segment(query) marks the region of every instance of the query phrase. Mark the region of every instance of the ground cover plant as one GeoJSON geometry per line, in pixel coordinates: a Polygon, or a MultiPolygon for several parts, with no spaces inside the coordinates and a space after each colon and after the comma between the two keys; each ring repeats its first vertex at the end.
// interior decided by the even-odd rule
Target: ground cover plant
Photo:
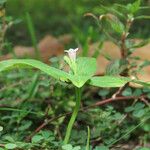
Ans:
{"type": "MultiPolygon", "coordinates": [[[[150,115],[149,117],[150,109],[149,99],[150,97],[150,83],[138,79],[137,73],[142,73],[142,69],[150,64],[148,59],[139,64],[140,57],[132,57],[132,53],[138,48],[150,43],[148,37],[135,44],[132,38],[137,35],[130,34],[137,20],[145,20],[150,19],[149,15],[143,14],[143,9],[146,12],[149,6],[143,6],[144,2],[137,0],[124,5],[112,2],[110,7],[105,2],[98,7],[93,8],[94,11],[83,13],[84,16],[90,18],[88,33],[84,34],[74,24],[72,27],[73,33],[76,37],[75,38],[80,44],[80,48],[64,50],[63,56],[59,57],[51,58],[51,65],[42,62],[37,44],[34,26],[31,15],[27,12],[26,18],[31,39],[35,51],[36,59],[25,59],[15,58],[15,53],[13,59],[3,60],[0,61],[0,84],[1,82],[0,95],[0,150],[15,149],[29,149],[62,150],[106,150],[110,149],[115,150],[133,149],[138,150],[146,150],[150,149],[150,115]],[[101,49],[105,40],[109,40],[116,44],[120,49],[121,58],[117,59],[111,59],[111,56],[103,56],[110,61],[103,76],[95,75],[98,67],[96,60],[98,56],[101,55],[101,49]],[[103,34],[93,56],[89,58],[88,54],[90,50],[90,39],[98,40],[98,29],[100,29],[100,33],[103,34]],[[90,21],[91,23],[94,27],[90,26],[90,21]]],[[[11,45],[6,39],[5,35],[8,29],[14,24],[19,22],[6,15],[6,0],[0,1],[0,14],[1,20],[0,24],[1,30],[1,38],[0,42],[2,54],[5,53],[4,50],[13,52],[11,45]]]]}

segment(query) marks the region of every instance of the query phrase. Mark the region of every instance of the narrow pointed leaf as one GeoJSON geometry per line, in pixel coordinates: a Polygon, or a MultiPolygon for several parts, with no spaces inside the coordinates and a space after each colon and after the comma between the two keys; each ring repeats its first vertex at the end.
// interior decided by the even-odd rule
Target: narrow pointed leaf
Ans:
{"type": "Polygon", "coordinates": [[[135,20],[139,19],[150,19],[150,16],[142,15],[140,16],[138,16],[133,19],[137,19],[135,20]]]}

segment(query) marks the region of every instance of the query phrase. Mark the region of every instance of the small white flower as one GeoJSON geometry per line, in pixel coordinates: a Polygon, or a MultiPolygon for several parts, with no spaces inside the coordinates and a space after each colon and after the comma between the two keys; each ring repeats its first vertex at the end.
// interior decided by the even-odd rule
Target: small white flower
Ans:
{"type": "Polygon", "coordinates": [[[70,59],[74,61],[76,60],[76,53],[78,50],[78,48],[72,49],[71,47],[69,50],[65,50],[65,52],[67,52],[69,56],[70,59]]]}

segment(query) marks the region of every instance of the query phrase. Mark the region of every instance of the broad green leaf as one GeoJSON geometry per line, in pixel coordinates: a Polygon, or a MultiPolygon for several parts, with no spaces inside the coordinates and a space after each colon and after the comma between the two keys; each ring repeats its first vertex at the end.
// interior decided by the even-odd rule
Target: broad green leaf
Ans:
{"type": "Polygon", "coordinates": [[[67,73],[63,71],[47,65],[39,61],[32,59],[12,59],[8,60],[2,61],[0,63],[0,72],[14,67],[26,67],[28,66],[36,68],[55,78],[58,79],[62,79],[67,80],[69,78],[69,74],[67,74],[67,73]]]}
{"type": "Polygon", "coordinates": [[[95,58],[81,57],[77,59],[77,71],[76,75],[70,75],[69,79],[71,80],[74,85],[78,87],[81,87],[95,74],[96,70],[96,60],[95,58]]]}
{"type": "Polygon", "coordinates": [[[127,82],[132,81],[128,78],[122,77],[106,76],[102,76],[98,77],[92,77],[89,83],[91,85],[101,87],[120,87],[126,84],[127,82]]]}
{"type": "Polygon", "coordinates": [[[65,144],[67,145],[63,145],[62,148],[64,150],[72,150],[73,148],[71,144],[65,144]]]}
{"type": "Polygon", "coordinates": [[[17,145],[12,143],[9,143],[5,145],[5,148],[8,149],[14,149],[18,146],[17,145]]]}
{"type": "MultiPolygon", "coordinates": [[[[32,67],[36,68],[53,77],[54,78],[64,81],[70,81],[76,86],[80,88],[81,87],[90,79],[90,84],[95,86],[104,87],[118,87],[122,86],[131,80],[129,78],[119,77],[109,76],[95,77],[91,77],[95,74],[96,70],[96,60],[95,58],[81,57],[77,59],[77,71],[76,75],[68,73],[50,66],[39,61],[31,59],[14,59],[2,61],[0,63],[0,72],[16,67],[20,68],[21,67],[32,67]]],[[[150,86],[150,84],[141,81],[135,80],[133,81],[132,79],[132,83],[133,82],[146,86],[150,86]]]]}
{"type": "Polygon", "coordinates": [[[68,73],[50,66],[39,61],[31,59],[14,59],[2,61],[0,63],[0,72],[3,71],[13,68],[27,67],[29,67],[27,66],[36,68],[53,77],[54,78],[64,81],[66,81],[70,80],[74,85],[78,87],[82,87],[85,83],[88,80],[95,74],[96,70],[96,59],[94,58],[81,57],[77,59],[77,75],[69,74],[68,73]]]}
{"type": "Polygon", "coordinates": [[[90,77],[94,75],[96,71],[96,66],[97,68],[96,63],[96,59],[94,58],[85,57],[81,57],[77,59],[77,75],[82,76],[89,76],[90,77]]]}
{"type": "Polygon", "coordinates": [[[32,137],[32,143],[39,143],[43,138],[44,137],[40,135],[36,135],[32,137]]]}

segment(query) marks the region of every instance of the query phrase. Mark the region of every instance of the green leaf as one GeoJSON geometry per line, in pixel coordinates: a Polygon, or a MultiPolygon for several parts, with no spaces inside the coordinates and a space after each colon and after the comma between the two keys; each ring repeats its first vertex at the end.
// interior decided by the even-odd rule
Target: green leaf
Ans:
{"type": "Polygon", "coordinates": [[[118,17],[112,14],[109,14],[109,13],[103,16],[105,17],[102,18],[106,18],[106,20],[110,25],[113,30],[117,33],[122,34],[124,32],[125,28],[124,24],[118,19],[118,17]]]}
{"type": "Polygon", "coordinates": [[[101,87],[119,87],[123,86],[128,82],[131,80],[128,78],[121,77],[107,76],[102,76],[100,77],[92,77],[89,83],[91,85],[101,87]]]}
{"type": "Polygon", "coordinates": [[[81,57],[77,59],[77,75],[69,74],[68,73],[50,66],[39,61],[31,59],[14,59],[2,61],[0,63],[0,72],[3,71],[10,69],[16,67],[14,68],[27,67],[32,67],[36,68],[53,77],[53,78],[61,80],[66,81],[70,80],[74,85],[78,87],[82,87],[85,83],[88,80],[95,74],[96,70],[96,60],[95,58],[81,57]]]}
{"type": "Polygon", "coordinates": [[[124,23],[119,22],[121,21],[116,22],[112,22],[114,21],[110,22],[112,29],[116,32],[122,34],[124,32],[125,28],[123,24],[124,23]]]}
{"type": "Polygon", "coordinates": [[[44,137],[40,135],[36,135],[32,137],[32,143],[39,143],[43,138],[44,137]]]}
{"type": "Polygon", "coordinates": [[[53,136],[53,133],[50,131],[43,131],[41,132],[43,137],[43,138],[47,139],[51,136],[53,136]]]}
{"type": "Polygon", "coordinates": [[[14,149],[18,146],[17,145],[12,143],[9,143],[5,145],[5,148],[8,149],[14,149]]]}
{"type": "Polygon", "coordinates": [[[69,77],[69,75],[65,72],[61,70],[55,68],[47,65],[39,61],[32,59],[12,59],[8,60],[2,61],[0,63],[0,72],[2,71],[16,67],[26,67],[28,66],[36,68],[53,77],[54,78],[59,79],[63,79],[67,80],[69,77]]]}
{"type": "Polygon", "coordinates": [[[24,121],[26,120],[22,121],[22,125],[17,129],[20,131],[24,131],[28,129],[32,124],[32,121],[24,121]]]}
{"type": "Polygon", "coordinates": [[[96,71],[96,59],[95,58],[81,57],[77,59],[77,75],[82,76],[89,76],[90,77],[94,75],[96,71]]]}
{"type": "Polygon", "coordinates": [[[63,145],[62,148],[64,150],[72,150],[72,148],[73,148],[71,144],[65,144],[67,145],[63,145]]]}
{"type": "Polygon", "coordinates": [[[7,134],[4,138],[5,140],[11,143],[14,143],[15,142],[14,138],[8,135],[7,134]]]}
{"type": "Polygon", "coordinates": [[[123,96],[131,96],[132,94],[132,89],[129,87],[127,87],[122,93],[123,96]]]}
{"type": "Polygon", "coordinates": [[[64,150],[81,150],[81,147],[80,146],[72,147],[72,145],[70,144],[65,144],[67,145],[63,145],[62,148],[64,150]]]}
{"type": "Polygon", "coordinates": [[[148,122],[147,124],[143,124],[142,128],[143,128],[144,131],[149,132],[150,132],[150,126],[148,122]]]}
{"type": "Polygon", "coordinates": [[[70,79],[75,86],[80,87],[81,87],[94,75],[96,71],[96,60],[95,58],[81,57],[77,59],[77,70],[76,75],[70,75],[69,79],[70,79]]]}
{"type": "MultiPolygon", "coordinates": [[[[70,74],[61,70],[55,68],[47,65],[39,61],[31,59],[14,59],[2,61],[0,63],[0,72],[16,67],[20,68],[21,67],[33,67],[38,69],[51,76],[56,79],[64,81],[70,81],[76,86],[80,88],[81,87],[90,79],[90,84],[95,86],[104,87],[118,87],[122,86],[128,82],[131,81],[129,78],[117,77],[111,76],[95,77],[91,77],[95,74],[96,70],[96,60],[95,58],[81,57],[77,59],[77,70],[75,76],[74,74],[70,74]]],[[[144,85],[145,86],[150,86],[150,84],[141,81],[135,80],[133,81],[132,79],[132,83],[133,82],[144,85]]]]}
{"type": "Polygon", "coordinates": [[[93,150],[108,150],[110,149],[105,146],[98,146],[93,150]]]}
{"type": "Polygon", "coordinates": [[[127,107],[125,108],[125,112],[127,112],[128,113],[133,111],[134,109],[134,107],[132,106],[127,107]]]}
{"type": "Polygon", "coordinates": [[[141,89],[137,89],[133,92],[133,96],[138,96],[142,95],[142,90],[141,89]]]}
{"type": "Polygon", "coordinates": [[[132,82],[136,83],[145,87],[150,87],[150,82],[144,82],[140,80],[132,80],[132,82]]]}
{"type": "Polygon", "coordinates": [[[72,149],[74,150],[81,150],[81,147],[79,146],[77,146],[72,149]]]}
{"type": "Polygon", "coordinates": [[[141,10],[144,9],[142,10],[146,9],[150,9],[150,6],[140,6],[140,10],[141,10]]]}
{"type": "Polygon", "coordinates": [[[127,5],[127,7],[130,13],[131,12],[133,14],[135,14],[140,8],[141,0],[136,0],[134,3],[130,4],[127,5]]]}
{"type": "Polygon", "coordinates": [[[142,102],[137,102],[134,107],[135,110],[138,110],[144,108],[145,104],[141,103],[142,102]]]}
{"type": "Polygon", "coordinates": [[[138,118],[142,117],[145,113],[145,109],[139,109],[141,110],[137,110],[133,111],[133,116],[138,118]]]}

